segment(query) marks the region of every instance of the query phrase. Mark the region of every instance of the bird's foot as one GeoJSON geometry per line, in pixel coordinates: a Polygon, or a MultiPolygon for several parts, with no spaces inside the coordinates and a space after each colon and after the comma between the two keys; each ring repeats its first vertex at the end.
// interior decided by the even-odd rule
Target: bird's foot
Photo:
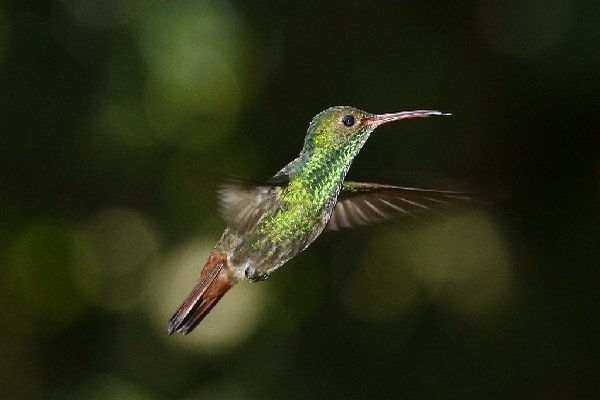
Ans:
{"type": "Polygon", "coordinates": [[[266,280],[269,276],[268,272],[261,272],[254,268],[250,267],[247,267],[245,271],[245,275],[249,280],[253,282],[262,281],[266,280]]]}

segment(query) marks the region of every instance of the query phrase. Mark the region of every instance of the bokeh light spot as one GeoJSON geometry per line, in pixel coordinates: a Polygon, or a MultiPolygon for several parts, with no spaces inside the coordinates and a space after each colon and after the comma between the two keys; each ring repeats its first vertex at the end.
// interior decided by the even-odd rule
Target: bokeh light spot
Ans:
{"type": "Polygon", "coordinates": [[[202,149],[231,131],[240,108],[242,96],[240,47],[244,32],[235,10],[229,2],[204,0],[192,2],[184,1],[169,2],[154,8],[142,18],[136,31],[137,42],[148,69],[144,103],[148,119],[161,136],[175,144],[190,150],[202,149]]]}
{"type": "Polygon", "coordinates": [[[529,0],[502,2],[483,0],[480,7],[480,18],[484,34],[497,51],[509,55],[518,57],[531,58],[543,55],[562,43],[570,28],[572,16],[572,6],[569,0],[561,0],[549,2],[541,0],[529,0]]]}
{"type": "Polygon", "coordinates": [[[95,116],[95,128],[99,135],[111,142],[130,147],[145,148],[155,146],[158,142],[158,137],[152,130],[148,129],[144,112],[129,104],[124,104],[111,98],[104,98],[99,101],[97,112],[95,116]]]}
{"type": "MultiPolygon", "coordinates": [[[[258,285],[242,282],[231,289],[201,323],[192,334],[182,337],[175,335],[168,339],[173,343],[202,352],[222,352],[233,349],[252,335],[259,324],[261,312],[264,308],[266,300],[258,285]]],[[[197,240],[184,245],[165,260],[163,270],[155,277],[152,292],[156,294],[153,313],[157,324],[165,333],[166,338],[167,321],[191,289],[199,276],[205,262],[213,248],[214,242],[209,243],[201,240],[197,240]]]]}
{"type": "Polygon", "coordinates": [[[415,266],[420,281],[431,297],[441,307],[446,308],[454,312],[475,318],[501,302],[506,301],[512,282],[512,275],[507,250],[499,234],[498,230],[487,216],[481,213],[469,213],[471,214],[451,217],[415,232],[415,244],[408,254],[411,258],[411,264],[415,266]]]}
{"type": "Polygon", "coordinates": [[[403,236],[388,231],[378,235],[371,241],[363,259],[357,269],[348,273],[347,279],[339,292],[340,298],[350,313],[366,320],[383,322],[395,319],[408,309],[417,301],[419,288],[413,272],[408,266],[405,259],[396,255],[402,253],[407,244],[403,236]]]}
{"type": "Polygon", "coordinates": [[[101,374],[92,376],[80,384],[68,395],[67,399],[80,400],[112,400],[117,399],[140,400],[152,400],[156,398],[147,391],[120,377],[111,375],[104,375],[101,374]]]}
{"type": "Polygon", "coordinates": [[[9,320],[12,327],[18,330],[43,333],[53,331],[67,325],[76,318],[83,308],[82,301],[75,287],[71,274],[71,268],[80,261],[85,251],[85,246],[78,236],[71,229],[59,224],[40,222],[33,225],[23,231],[9,248],[7,256],[7,267],[1,284],[11,295],[12,307],[5,309],[5,317],[9,320]]]}
{"type": "Polygon", "coordinates": [[[150,221],[142,215],[132,210],[115,208],[104,210],[91,218],[83,230],[83,235],[87,240],[90,249],[90,253],[86,263],[80,263],[75,271],[78,286],[88,301],[101,307],[120,310],[129,308],[141,299],[143,283],[149,266],[157,255],[159,249],[157,232],[150,221]]]}

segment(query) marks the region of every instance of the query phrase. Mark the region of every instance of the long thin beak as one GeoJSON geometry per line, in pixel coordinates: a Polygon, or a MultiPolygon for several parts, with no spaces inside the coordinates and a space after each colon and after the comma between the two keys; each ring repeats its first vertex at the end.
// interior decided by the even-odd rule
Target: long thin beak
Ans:
{"type": "Polygon", "coordinates": [[[416,110],[414,111],[405,111],[394,113],[390,113],[375,115],[371,117],[364,118],[362,121],[363,124],[372,126],[374,128],[389,122],[397,121],[402,119],[417,118],[421,118],[433,116],[448,116],[453,114],[447,113],[435,110],[416,110]]]}

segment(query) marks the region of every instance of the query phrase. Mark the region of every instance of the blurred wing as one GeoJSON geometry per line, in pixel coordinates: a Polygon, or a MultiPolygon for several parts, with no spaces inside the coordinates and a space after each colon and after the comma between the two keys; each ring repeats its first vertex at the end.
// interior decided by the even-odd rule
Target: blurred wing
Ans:
{"type": "Polygon", "coordinates": [[[266,210],[276,206],[287,186],[286,182],[269,183],[262,185],[254,185],[241,181],[235,181],[222,185],[219,191],[219,197],[220,211],[222,216],[229,228],[239,233],[245,233],[252,229],[259,221],[266,210]]]}
{"type": "Polygon", "coordinates": [[[327,230],[335,230],[373,223],[401,216],[408,216],[423,212],[437,212],[447,205],[473,202],[477,200],[477,196],[465,192],[412,188],[372,183],[350,182],[344,182],[326,229],[327,230]]]}

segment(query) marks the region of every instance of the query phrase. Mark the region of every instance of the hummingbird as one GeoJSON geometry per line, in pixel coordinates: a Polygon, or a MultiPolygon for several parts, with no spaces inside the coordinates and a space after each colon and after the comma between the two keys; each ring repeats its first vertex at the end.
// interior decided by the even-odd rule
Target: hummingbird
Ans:
{"type": "Polygon", "coordinates": [[[344,181],[345,177],[353,161],[373,131],[379,126],[404,119],[451,115],[437,110],[419,110],[380,114],[372,114],[350,106],[335,106],[320,112],[311,120],[300,155],[263,184],[251,185],[245,182],[230,182],[220,189],[219,196],[221,213],[227,227],[208,258],[195,285],[168,323],[168,333],[188,334],[197,326],[231,287],[243,280],[255,282],[264,280],[289,260],[305,249],[323,232],[367,224],[419,211],[430,210],[444,204],[470,199],[466,192],[414,188],[375,183],[344,181]]]}

